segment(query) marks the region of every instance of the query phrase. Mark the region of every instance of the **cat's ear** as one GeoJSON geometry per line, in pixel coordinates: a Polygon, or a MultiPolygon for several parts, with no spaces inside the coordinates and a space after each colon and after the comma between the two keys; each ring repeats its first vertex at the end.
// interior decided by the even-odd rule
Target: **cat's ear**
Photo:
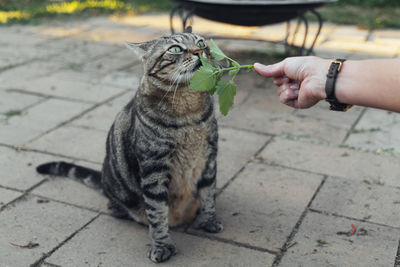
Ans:
{"type": "Polygon", "coordinates": [[[139,43],[131,43],[127,42],[125,43],[126,47],[133,51],[136,54],[142,59],[146,58],[145,57],[145,55],[149,49],[155,42],[155,40],[153,40],[151,41],[139,43]]]}

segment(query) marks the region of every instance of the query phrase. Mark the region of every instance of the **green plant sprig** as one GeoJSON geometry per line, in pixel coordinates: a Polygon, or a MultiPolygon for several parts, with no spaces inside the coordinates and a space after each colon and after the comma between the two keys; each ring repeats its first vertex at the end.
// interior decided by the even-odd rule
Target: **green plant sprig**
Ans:
{"type": "Polygon", "coordinates": [[[229,110],[233,104],[236,93],[237,86],[234,82],[234,79],[241,69],[246,69],[248,72],[253,70],[253,65],[241,65],[236,61],[225,55],[212,39],[210,41],[210,51],[215,61],[220,61],[225,60],[226,66],[223,66],[210,62],[201,55],[200,58],[202,65],[196,72],[191,81],[189,87],[191,90],[198,91],[207,91],[212,95],[216,92],[218,96],[218,100],[220,108],[220,112],[224,115],[227,115],[229,110]],[[231,78],[228,82],[227,81],[220,79],[226,71],[231,78]]]}

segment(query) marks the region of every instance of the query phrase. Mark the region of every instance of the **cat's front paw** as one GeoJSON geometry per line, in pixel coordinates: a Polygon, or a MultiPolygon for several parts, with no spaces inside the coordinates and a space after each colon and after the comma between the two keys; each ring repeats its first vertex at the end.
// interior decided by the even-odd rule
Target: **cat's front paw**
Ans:
{"type": "Polygon", "coordinates": [[[207,232],[212,233],[218,233],[223,231],[223,226],[221,222],[214,217],[212,217],[207,220],[200,222],[195,223],[194,227],[197,229],[201,229],[207,232]]]}
{"type": "Polygon", "coordinates": [[[151,249],[149,250],[148,255],[148,256],[153,262],[158,263],[166,261],[172,256],[176,254],[176,248],[174,244],[167,244],[163,243],[161,244],[153,245],[151,249]]]}

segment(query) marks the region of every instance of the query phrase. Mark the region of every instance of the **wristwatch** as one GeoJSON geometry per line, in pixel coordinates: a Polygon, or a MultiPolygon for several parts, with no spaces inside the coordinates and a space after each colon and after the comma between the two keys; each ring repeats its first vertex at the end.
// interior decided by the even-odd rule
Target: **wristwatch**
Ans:
{"type": "Polygon", "coordinates": [[[337,59],[333,61],[332,62],[328,71],[326,83],[325,88],[326,94],[326,98],[325,100],[330,103],[330,110],[338,111],[342,111],[344,112],[351,108],[352,106],[353,105],[342,103],[340,103],[336,97],[335,92],[336,79],[338,75],[338,74],[341,70],[345,59],[337,59]]]}

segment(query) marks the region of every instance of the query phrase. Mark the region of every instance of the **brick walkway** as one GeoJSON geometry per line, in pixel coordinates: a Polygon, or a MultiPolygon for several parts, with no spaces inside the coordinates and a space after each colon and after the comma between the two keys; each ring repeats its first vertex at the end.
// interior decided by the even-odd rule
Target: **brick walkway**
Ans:
{"type": "MultiPolygon", "coordinates": [[[[219,115],[220,133],[220,153],[218,157],[218,214],[225,226],[225,231],[215,236],[191,230],[173,232],[179,252],[166,266],[399,266],[400,212],[400,115],[384,111],[356,107],[344,114],[330,112],[324,102],[310,110],[294,110],[280,104],[271,81],[251,73],[241,75],[235,107],[226,118],[219,115]],[[352,230],[352,224],[358,229],[352,237],[343,233],[352,230]]],[[[122,45],[124,41],[144,41],[164,34],[168,25],[165,15],[128,18],[94,18],[84,21],[35,26],[0,27],[0,267],[39,266],[154,266],[145,256],[150,242],[146,228],[107,215],[106,199],[86,187],[66,179],[47,179],[35,173],[35,165],[52,160],[65,160],[100,169],[103,157],[106,133],[115,115],[133,95],[142,68],[138,59],[122,45]],[[12,245],[25,245],[30,242],[39,243],[37,247],[29,249],[12,245]]],[[[355,28],[327,25],[316,49],[318,55],[360,58],[383,56],[396,57],[400,50],[400,33],[396,31],[378,31],[369,33],[355,28]],[[372,46],[388,48],[369,50],[372,46]]],[[[235,37],[277,39],[283,31],[278,26],[257,28],[235,28],[235,37]]],[[[251,50],[270,51],[272,46],[261,42],[241,40],[219,40],[226,51],[251,50]]],[[[197,19],[194,30],[232,37],[232,27],[208,22],[197,19]]]]}

